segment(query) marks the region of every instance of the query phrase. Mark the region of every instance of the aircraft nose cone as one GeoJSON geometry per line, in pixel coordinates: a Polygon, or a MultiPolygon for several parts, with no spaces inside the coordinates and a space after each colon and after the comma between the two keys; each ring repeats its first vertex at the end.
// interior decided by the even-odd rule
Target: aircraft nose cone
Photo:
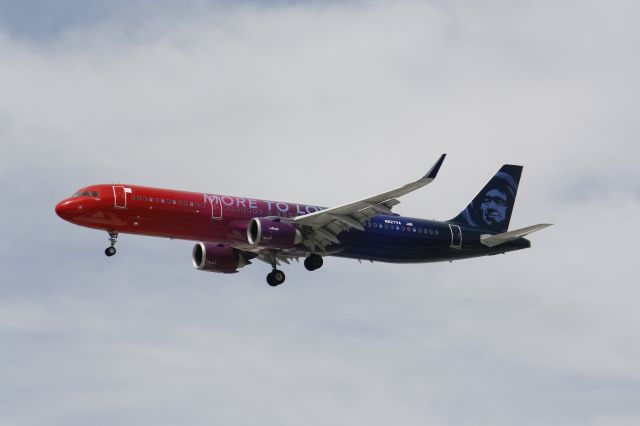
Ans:
{"type": "Polygon", "coordinates": [[[85,211],[83,206],[81,200],[63,200],[56,205],[55,210],[56,214],[63,219],[68,220],[72,218],[83,214],[85,211]]]}

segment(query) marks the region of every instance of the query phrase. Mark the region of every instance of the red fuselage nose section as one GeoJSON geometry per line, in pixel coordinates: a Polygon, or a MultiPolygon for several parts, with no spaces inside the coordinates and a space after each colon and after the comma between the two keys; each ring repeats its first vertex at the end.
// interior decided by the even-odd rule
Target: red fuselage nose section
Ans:
{"type": "Polygon", "coordinates": [[[56,205],[55,210],[59,217],[65,220],[70,221],[81,216],[83,216],[91,212],[95,207],[93,200],[82,198],[71,198],[62,201],[56,205]]]}

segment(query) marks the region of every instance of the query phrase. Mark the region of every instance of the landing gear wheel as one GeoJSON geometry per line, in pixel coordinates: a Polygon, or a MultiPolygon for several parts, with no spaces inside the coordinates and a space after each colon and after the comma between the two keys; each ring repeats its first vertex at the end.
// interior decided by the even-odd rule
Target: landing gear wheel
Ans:
{"type": "Polygon", "coordinates": [[[110,230],[109,232],[108,230],[110,246],[105,251],[105,255],[109,257],[110,257],[116,254],[115,243],[116,245],[118,234],[118,232],[114,230],[110,230]]]}
{"type": "Polygon", "coordinates": [[[304,265],[307,270],[312,271],[319,269],[323,264],[323,260],[322,257],[316,254],[312,254],[304,260],[304,265]]]}
{"type": "Polygon", "coordinates": [[[285,280],[285,275],[282,271],[275,269],[272,272],[267,275],[267,282],[270,286],[274,287],[282,284],[285,280]]]}

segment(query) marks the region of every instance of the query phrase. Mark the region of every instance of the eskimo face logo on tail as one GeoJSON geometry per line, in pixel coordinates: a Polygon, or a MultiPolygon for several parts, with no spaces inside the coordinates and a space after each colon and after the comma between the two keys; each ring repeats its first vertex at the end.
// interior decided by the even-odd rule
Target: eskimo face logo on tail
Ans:
{"type": "Polygon", "coordinates": [[[474,199],[463,214],[471,226],[493,230],[497,232],[502,232],[507,224],[514,204],[517,187],[517,181],[509,174],[501,171],[497,173],[485,187],[481,193],[474,199]]]}
{"type": "Polygon", "coordinates": [[[487,225],[491,226],[494,224],[501,223],[505,220],[508,207],[507,194],[498,189],[491,189],[490,191],[486,192],[480,205],[480,209],[482,214],[482,219],[487,225]]]}

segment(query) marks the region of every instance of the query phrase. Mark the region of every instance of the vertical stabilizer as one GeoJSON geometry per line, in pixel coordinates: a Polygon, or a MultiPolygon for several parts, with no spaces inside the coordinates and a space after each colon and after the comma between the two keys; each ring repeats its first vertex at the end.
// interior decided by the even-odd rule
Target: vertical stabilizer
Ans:
{"type": "Polygon", "coordinates": [[[523,167],[515,165],[504,165],[485,186],[464,210],[460,214],[450,221],[451,222],[467,227],[481,229],[493,234],[507,232],[516,197],[518,187],[523,167]]]}

